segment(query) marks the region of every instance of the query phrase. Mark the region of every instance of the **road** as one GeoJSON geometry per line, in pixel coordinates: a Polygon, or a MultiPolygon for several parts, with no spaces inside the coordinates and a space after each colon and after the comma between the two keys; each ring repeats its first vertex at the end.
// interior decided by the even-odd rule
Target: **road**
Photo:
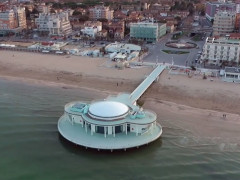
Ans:
{"type": "Polygon", "coordinates": [[[163,62],[172,64],[172,61],[175,65],[188,66],[195,65],[195,60],[197,57],[198,50],[199,51],[201,51],[205,41],[205,39],[202,41],[195,42],[191,40],[187,37],[184,37],[179,41],[190,42],[196,43],[199,48],[186,49],[182,49],[170,48],[165,46],[166,42],[168,42],[171,38],[171,34],[167,34],[166,36],[162,38],[154,45],[147,45],[149,48],[149,54],[143,58],[143,62],[156,62],[163,63],[163,62]],[[162,50],[166,50],[185,51],[189,51],[189,53],[187,54],[168,54],[162,51],[162,50]]]}

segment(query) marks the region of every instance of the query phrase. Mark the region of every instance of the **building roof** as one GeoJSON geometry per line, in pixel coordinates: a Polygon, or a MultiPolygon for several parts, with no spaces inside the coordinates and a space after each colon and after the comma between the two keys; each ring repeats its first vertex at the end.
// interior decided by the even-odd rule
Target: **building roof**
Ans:
{"type": "Polygon", "coordinates": [[[225,67],[225,72],[230,73],[240,73],[240,68],[232,67],[225,67]]]}
{"type": "Polygon", "coordinates": [[[106,118],[114,118],[125,115],[129,110],[128,106],[122,103],[113,101],[99,101],[101,102],[96,102],[90,105],[89,110],[89,114],[95,116],[93,117],[106,118]]]}

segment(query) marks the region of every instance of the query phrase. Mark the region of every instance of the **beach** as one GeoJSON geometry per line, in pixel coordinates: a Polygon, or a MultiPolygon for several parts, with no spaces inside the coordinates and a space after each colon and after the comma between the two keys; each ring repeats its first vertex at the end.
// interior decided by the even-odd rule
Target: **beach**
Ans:
{"type": "MultiPolygon", "coordinates": [[[[144,108],[153,110],[157,113],[159,122],[163,127],[165,131],[171,131],[172,128],[178,128],[183,129],[189,132],[191,136],[214,139],[218,139],[219,143],[228,142],[239,142],[238,138],[240,125],[240,93],[239,89],[240,85],[236,84],[223,82],[219,79],[213,79],[213,82],[208,79],[204,80],[199,76],[188,77],[183,75],[169,75],[167,69],[160,77],[158,82],[154,83],[144,94],[141,98],[144,100],[144,108]],[[222,116],[226,113],[226,119],[222,116]]],[[[153,67],[145,67],[127,68],[120,70],[113,67],[107,67],[106,62],[109,59],[101,58],[93,58],[68,55],[64,56],[8,51],[1,51],[0,66],[0,77],[7,79],[28,82],[32,84],[39,84],[55,86],[59,86],[65,88],[84,88],[91,92],[101,92],[102,99],[111,94],[116,94],[120,92],[132,92],[153,69],[153,67]]]]}

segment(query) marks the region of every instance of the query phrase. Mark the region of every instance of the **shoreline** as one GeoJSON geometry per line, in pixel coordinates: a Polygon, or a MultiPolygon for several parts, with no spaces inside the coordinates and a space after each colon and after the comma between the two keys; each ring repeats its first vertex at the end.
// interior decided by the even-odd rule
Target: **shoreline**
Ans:
{"type": "MultiPolygon", "coordinates": [[[[184,132],[186,131],[191,133],[186,137],[193,137],[222,139],[219,142],[240,142],[238,138],[240,125],[240,93],[239,89],[240,85],[217,81],[204,80],[198,77],[189,78],[183,75],[170,75],[166,69],[160,77],[158,82],[152,84],[150,88],[143,94],[141,98],[144,102],[143,109],[152,109],[158,116],[158,121],[163,127],[166,135],[170,134],[176,129],[180,129],[184,132]],[[227,118],[223,119],[223,114],[227,114],[227,118]],[[169,128],[174,128],[170,131],[169,128]]],[[[131,68],[120,70],[103,68],[98,66],[99,61],[91,60],[85,58],[77,57],[79,59],[69,58],[67,60],[51,59],[53,56],[35,54],[33,59],[25,59],[29,54],[18,52],[19,60],[14,58],[9,60],[11,56],[11,52],[5,52],[0,60],[0,78],[18,82],[25,82],[34,85],[39,85],[57,87],[65,89],[74,88],[89,91],[89,98],[93,98],[92,94],[98,94],[103,99],[110,95],[115,95],[121,92],[132,92],[152,70],[152,68],[131,69],[131,68]],[[57,70],[53,62],[59,62],[57,70]],[[85,74],[81,72],[88,72],[93,74],[85,74]],[[78,72],[74,71],[78,68],[78,72]],[[100,78],[97,74],[101,74],[100,78]]],[[[186,135],[179,133],[179,138],[186,135]]]]}
{"type": "MultiPolygon", "coordinates": [[[[189,140],[198,138],[205,139],[218,144],[225,143],[233,143],[240,142],[240,138],[238,138],[238,133],[240,125],[240,115],[235,113],[227,113],[227,117],[225,118],[222,117],[222,112],[214,110],[204,109],[193,107],[186,105],[154,98],[149,97],[144,99],[145,100],[144,109],[150,109],[157,113],[158,119],[157,121],[163,126],[164,132],[166,136],[173,135],[175,136],[176,130],[178,131],[178,137],[174,137],[177,138],[184,139],[188,138],[189,140]]],[[[118,92],[108,91],[104,91],[97,89],[67,84],[62,83],[31,79],[23,78],[19,77],[5,76],[0,75],[0,79],[5,79],[3,80],[10,81],[21,82],[36,86],[48,86],[52,87],[68,89],[70,88],[85,90],[89,91],[89,94],[95,94],[99,93],[103,98],[111,94],[118,94],[118,92]]],[[[197,145],[200,143],[196,141],[197,142],[190,142],[197,145]]],[[[181,145],[181,140],[178,145],[181,145]]]]}
{"type": "MultiPolygon", "coordinates": [[[[95,60],[91,58],[81,57],[74,57],[58,59],[53,59],[52,55],[33,54],[22,52],[14,52],[16,56],[12,57],[12,52],[6,51],[1,51],[2,58],[0,60],[0,76],[20,78],[31,80],[32,82],[36,81],[53,84],[58,84],[63,87],[68,86],[79,88],[98,90],[98,92],[104,92],[108,94],[117,94],[121,92],[127,92],[131,93],[153,69],[144,67],[140,69],[138,68],[128,68],[121,70],[113,69],[115,68],[100,67],[99,64],[103,64],[107,60],[95,60]]],[[[213,110],[221,112],[239,114],[240,104],[240,84],[235,84],[214,80],[215,81],[204,80],[198,77],[189,78],[183,75],[171,75],[165,70],[160,77],[158,82],[151,85],[151,87],[140,97],[144,100],[151,98],[160,101],[167,101],[192,107],[209,110],[213,110]]]]}

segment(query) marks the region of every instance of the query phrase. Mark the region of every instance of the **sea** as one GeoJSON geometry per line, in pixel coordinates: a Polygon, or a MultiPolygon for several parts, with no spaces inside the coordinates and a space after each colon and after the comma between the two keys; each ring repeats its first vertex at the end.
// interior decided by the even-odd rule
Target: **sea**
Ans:
{"type": "Polygon", "coordinates": [[[240,152],[238,149],[239,144],[219,144],[209,143],[209,140],[197,139],[198,143],[194,143],[194,138],[180,130],[163,126],[163,134],[161,138],[151,144],[138,148],[130,149],[126,151],[99,151],[91,149],[86,149],[68,142],[59,135],[57,128],[57,123],[59,118],[63,113],[63,108],[65,104],[71,101],[79,100],[90,101],[94,99],[103,98],[103,94],[99,95],[86,89],[82,89],[60,86],[50,86],[26,83],[21,81],[0,79],[0,180],[90,180],[106,180],[110,179],[133,180],[240,180],[240,152]]]}

